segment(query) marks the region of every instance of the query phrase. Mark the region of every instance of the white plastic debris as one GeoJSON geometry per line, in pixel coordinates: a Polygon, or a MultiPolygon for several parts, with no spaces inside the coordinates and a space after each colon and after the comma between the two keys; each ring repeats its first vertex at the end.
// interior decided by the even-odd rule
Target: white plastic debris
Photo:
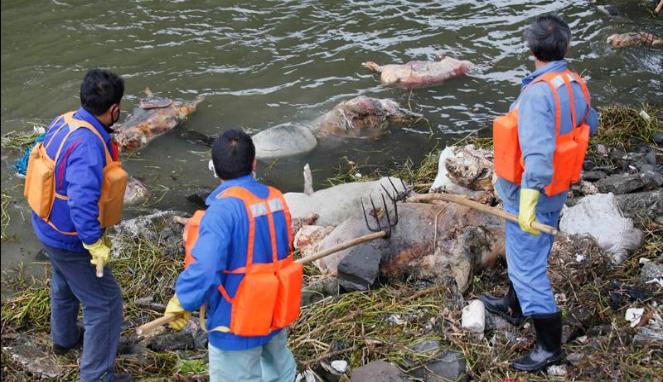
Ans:
{"type": "Polygon", "coordinates": [[[584,261],[586,258],[586,256],[578,254],[576,256],[576,262],[580,263],[584,261]]]}
{"type": "Polygon", "coordinates": [[[400,315],[394,314],[391,315],[387,317],[387,321],[393,324],[401,326],[406,324],[406,321],[401,318],[400,315]]]}
{"type": "Polygon", "coordinates": [[[308,369],[300,373],[296,376],[295,382],[316,382],[315,374],[312,370],[308,369]]]}
{"type": "Polygon", "coordinates": [[[344,360],[336,360],[331,362],[331,366],[332,368],[340,373],[345,373],[347,369],[348,365],[348,362],[344,360]]]}
{"type": "Polygon", "coordinates": [[[485,308],[483,303],[479,300],[472,300],[462,311],[461,325],[463,329],[476,333],[483,333],[485,328],[485,308]]]}
{"type": "Polygon", "coordinates": [[[627,257],[628,252],[639,248],[643,241],[644,236],[642,231],[634,227],[632,219],[624,217],[616,202],[613,193],[590,195],[582,198],[579,203],[570,208],[565,208],[562,212],[562,217],[560,223],[560,229],[567,234],[588,234],[596,239],[600,247],[610,254],[614,263],[619,264],[627,257]]]}
{"type": "Polygon", "coordinates": [[[631,327],[635,327],[640,321],[644,313],[644,308],[628,308],[625,314],[625,320],[629,321],[631,327]]]}

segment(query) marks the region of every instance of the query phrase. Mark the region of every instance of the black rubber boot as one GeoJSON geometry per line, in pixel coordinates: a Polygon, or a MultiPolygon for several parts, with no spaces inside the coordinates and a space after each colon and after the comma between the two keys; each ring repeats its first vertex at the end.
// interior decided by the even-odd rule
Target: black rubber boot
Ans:
{"type": "Polygon", "coordinates": [[[536,333],[537,340],[534,349],[527,355],[512,362],[512,366],[517,370],[530,372],[539,370],[558,363],[562,360],[564,353],[561,346],[562,326],[561,312],[556,313],[540,315],[533,315],[532,319],[536,333]]]}
{"type": "Polygon", "coordinates": [[[480,296],[480,300],[484,303],[486,309],[490,312],[499,315],[513,325],[518,326],[522,324],[524,318],[521,309],[519,302],[512,284],[513,283],[509,282],[509,288],[507,294],[502,297],[495,297],[491,295],[484,294],[480,296]]]}

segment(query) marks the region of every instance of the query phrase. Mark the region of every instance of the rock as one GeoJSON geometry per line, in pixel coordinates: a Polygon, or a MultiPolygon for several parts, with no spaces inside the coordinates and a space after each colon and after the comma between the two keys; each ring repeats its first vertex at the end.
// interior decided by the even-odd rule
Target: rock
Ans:
{"type": "MultiPolygon", "coordinates": [[[[62,378],[67,371],[59,364],[54,356],[44,350],[44,344],[38,344],[34,339],[22,334],[16,338],[16,345],[12,346],[4,346],[2,348],[4,361],[6,355],[23,370],[28,373],[37,378],[43,379],[48,378],[62,378]]],[[[6,342],[3,337],[3,345],[6,342]]]]}
{"type": "Polygon", "coordinates": [[[309,128],[304,126],[290,123],[280,124],[255,134],[252,138],[256,149],[256,160],[270,160],[307,153],[313,150],[317,145],[317,140],[309,128]],[[283,144],[287,141],[287,145],[283,144]]]}
{"type": "Polygon", "coordinates": [[[642,265],[640,272],[640,281],[645,284],[650,283],[663,283],[663,264],[651,261],[642,265]]]}
{"type": "Polygon", "coordinates": [[[586,356],[582,353],[578,352],[575,353],[571,353],[567,355],[566,359],[570,364],[574,366],[578,366],[586,356]]]}
{"type": "Polygon", "coordinates": [[[599,155],[604,157],[608,156],[609,152],[608,148],[604,145],[602,144],[598,144],[595,146],[596,150],[596,151],[599,155]]]}
{"type": "Polygon", "coordinates": [[[583,171],[582,174],[582,179],[588,181],[593,182],[597,181],[606,177],[607,175],[604,171],[598,170],[594,170],[596,171],[583,171]]]}
{"type": "MultiPolygon", "coordinates": [[[[371,262],[365,268],[379,264],[380,278],[385,281],[409,279],[414,281],[419,280],[438,281],[448,276],[452,276],[462,293],[467,288],[474,271],[493,264],[497,257],[504,253],[503,220],[453,203],[442,202],[438,204],[398,203],[399,222],[392,230],[392,234],[389,240],[377,239],[342,251],[322,259],[316,264],[322,272],[334,275],[339,273],[339,264],[347,257],[358,255],[371,262]]],[[[349,219],[342,223],[320,242],[319,249],[323,250],[352,239],[370,233],[365,224],[363,214],[349,219]]],[[[373,274],[364,269],[362,280],[367,282],[373,274]]],[[[349,274],[353,271],[348,268],[347,263],[342,273],[349,274]]],[[[382,221],[383,227],[386,220],[383,216],[382,221]]]]}
{"type": "Polygon", "coordinates": [[[467,149],[463,147],[448,146],[440,153],[440,157],[438,163],[438,172],[429,192],[445,191],[450,193],[466,195],[475,200],[482,200],[487,198],[485,194],[489,193],[491,198],[493,196],[492,179],[494,172],[492,162],[492,158],[489,153],[480,152],[475,150],[473,145],[469,145],[467,149]],[[471,174],[468,180],[463,180],[462,174],[471,174]],[[467,187],[471,185],[476,188],[481,187],[478,191],[467,187]],[[449,167],[455,170],[451,173],[447,168],[447,163],[449,163],[449,167]],[[466,159],[468,162],[468,166],[463,165],[466,159]]]}
{"type": "Polygon", "coordinates": [[[645,179],[638,174],[631,174],[623,173],[621,174],[617,174],[611,175],[598,181],[596,185],[600,192],[603,193],[624,194],[642,189],[645,185],[645,179]]]}
{"type": "Polygon", "coordinates": [[[646,327],[639,328],[632,341],[634,345],[650,348],[651,347],[663,347],[663,330],[660,329],[656,330],[646,327]]]}
{"type": "Polygon", "coordinates": [[[654,191],[636,193],[620,195],[616,195],[615,198],[620,209],[626,217],[633,218],[643,216],[654,219],[658,216],[663,216],[663,189],[659,189],[654,191]]]}
{"type": "Polygon", "coordinates": [[[146,201],[149,197],[150,193],[146,186],[139,180],[133,177],[129,177],[128,180],[127,185],[124,196],[124,205],[133,205],[142,203],[146,201]]]}
{"type": "Polygon", "coordinates": [[[424,341],[419,343],[412,347],[412,351],[419,353],[424,353],[433,354],[439,351],[441,346],[440,341],[436,340],[426,340],[424,341]]]}
{"type": "Polygon", "coordinates": [[[632,219],[624,218],[616,202],[613,194],[598,194],[585,197],[573,207],[563,209],[560,224],[560,229],[567,234],[588,234],[594,237],[598,242],[599,246],[611,255],[614,263],[619,264],[625,259],[629,251],[639,248],[643,241],[644,236],[642,231],[634,227],[632,219]]]}
{"type": "Polygon", "coordinates": [[[349,249],[348,254],[339,263],[337,269],[337,274],[339,281],[339,285],[347,291],[368,290],[374,283],[379,273],[380,263],[382,258],[382,254],[373,250],[370,246],[364,246],[360,245],[349,249]]]}
{"type": "Polygon", "coordinates": [[[444,353],[440,356],[426,363],[424,366],[413,371],[414,376],[427,382],[439,382],[462,381],[467,380],[466,371],[466,362],[464,357],[461,352],[449,351],[444,353]]]}
{"type": "Polygon", "coordinates": [[[653,140],[656,145],[661,146],[663,147],[663,130],[658,130],[660,131],[656,131],[653,136],[653,140]]]}
{"type": "Polygon", "coordinates": [[[338,225],[348,218],[363,217],[361,206],[361,201],[368,202],[372,196],[375,201],[380,200],[381,194],[385,192],[383,186],[391,193],[393,192],[389,179],[400,193],[405,188],[398,178],[388,178],[384,177],[377,181],[347,183],[319,190],[310,195],[303,193],[286,193],[284,196],[291,212],[293,219],[303,218],[311,214],[316,214],[320,217],[315,223],[321,226],[334,226],[338,225]]]}
{"type": "Polygon", "coordinates": [[[485,327],[485,308],[483,303],[479,300],[472,300],[462,311],[462,315],[461,324],[462,328],[469,331],[474,333],[478,333],[483,334],[485,327]]]}
{"type": "Polygon", "coordinates": [[[562,365],[554,365],[547,368],[547,373],[549,376],[556,377],[565,377],[567,374],[566,366],[562,365]]]}
{"type": "Polygon", "coordinates": [[[112,244],[112,255],[117,256],[136,240],[140,239],[149,241],[159,248],[164,255],[178,259],[183,259],[183,255],[184,251],[182,243],[182,225],[176,223],[174,218],[185,214],[177,211],[157,211],[157,212],[122,221],[120,224],[113,226],[108,235],[112,244]]]}
{"type": "Polygon", "coordinates": [[[179,350],[190,350],[195,348],[194,339],[191,332],[182,330],[177,332],[171,332],[151,337],[147,346],[151,350],[159,352],[179,350]]]}
{"type": "Polygon", "coordinates": [[[407,377],[400,369],[393,365],[384,361],[378,360],[380,361],[374,361],[353,370],[351,380],[353,382],[374,382],[378,381],[383,382],[404,382],[409,381],[407,377]]]}
{"type": "Polygon", "coordinates": [[[513,327],[510,323],[500,316],[492,313],[487,310],[485,311],[486,319],[486,328],[496,331],[507,331],[513,328],[513,327]]]}
{"type": "Polygon", "coordinates": [[[315,374],[311,369],[307,369],[296,376],[295,382],[317,382],[317,380],[315,374]]]}

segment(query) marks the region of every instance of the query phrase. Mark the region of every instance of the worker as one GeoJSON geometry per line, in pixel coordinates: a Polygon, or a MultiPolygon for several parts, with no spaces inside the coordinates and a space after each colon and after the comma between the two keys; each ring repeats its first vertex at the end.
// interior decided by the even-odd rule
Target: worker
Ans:
{"type": "MultiPolygon", "coordinates": [[[[165,314],[177,314],[181,317],[169,325],[175,330],[183,329],[192,311],[206,304],[206,326],[209,339],[209,374],[211,382],[228,381],[276,381],[291,382],[295,379],[296,367],[293,355],[287,347],[287,329],[270,329],[274,302],[260,301],[276,295],[279,285],[272,283],[273,272],[252,273],[257,268],[267,269],[275,264],[292,258],[290,216],[283,195],[274,188],[263,185],[255,179],[255,148],[250,136],[240,130],[227,130],[214,142],[212,150],[213,170],[222,183],[205,200],[208,207],[200,223],[199,233],[191,254],[192,260],[176,281],[175,294],[168,303],[165,314]],[[246,335],[242,328],[256,324],[263,320],[268,326],[254,331],[255,335],[246,335]]],[[[300,296],[300,286],[295,295],[300,296]]]]}
{"type": "Polygon", "coordinates": [[[598,127],[596,111],[591,108],[589,93],[581,77],[567,69],[566,55],[571,37],[569,26],[556,15],[544,15],[539,17],[526,29],[525,36],[528,47],[534,58],[535,71],[523,78],[521,93],[506,115],[495,119],[493,127],[495,170],[498,177],[496,188],[506,211],[518,215],[518,223],[506,221],[506,254],[509,283],[508,292],[502,298],[483,294],[481,298],[487,310],[502,316],[514,325],[519,325],[525,317],[531,317],[536,334],[536,344],[530,353],[512,362],[514,369],[525,371],[538,370],[561,361],[564,355],[561,347],[562,317],[556,305],[547,272],[547,265],[554,237],[531,227],[535,221],[556,227],[571,184],[579,180],[590,134],[594,134],[598,127]]]}
{"type": "Polygon", "coordinates": [[[58,116],[50,123],[44,138],[31,152],[27,170],[25,194],[33,211],[32,224],[36,235],[44,246],[52,267],[50,296],[51,300],[51,332],[54,353],[61,355],[78,346],[83,347],[80,363],[80,381],[130,381],[129,374],[114,375],[114,364],[123,319],[121,291],[110,269],[106,267],[111,249],[104,236],[105,228],[119,222],[127,175],[119,164],[117,147],[111,137],[113,124],[119,120],[120,106],[124,91],[124,81],[115,74],[104,70],[94,69],[87,72],[80,87],[80,109],[58,116]],[[80,304],[83,311],[83,327],[77,322],[80,304]]]}

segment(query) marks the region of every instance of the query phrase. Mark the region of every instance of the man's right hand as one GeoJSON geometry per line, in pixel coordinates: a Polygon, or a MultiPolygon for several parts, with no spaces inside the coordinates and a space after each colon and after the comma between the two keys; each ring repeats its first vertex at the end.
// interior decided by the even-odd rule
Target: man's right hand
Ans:
{"type": "Polygon", "coordinates": [[[170,315],[174,314],[179,316],[175,320],[169,323],[169,326],[173,329],[178,331],[183,329],[186,325],[191,316],[190,312],[185,310],[181,305],[177,296],[178,295],[173,295],[168,304],[166,308],[164,316],[170,315]]]}

